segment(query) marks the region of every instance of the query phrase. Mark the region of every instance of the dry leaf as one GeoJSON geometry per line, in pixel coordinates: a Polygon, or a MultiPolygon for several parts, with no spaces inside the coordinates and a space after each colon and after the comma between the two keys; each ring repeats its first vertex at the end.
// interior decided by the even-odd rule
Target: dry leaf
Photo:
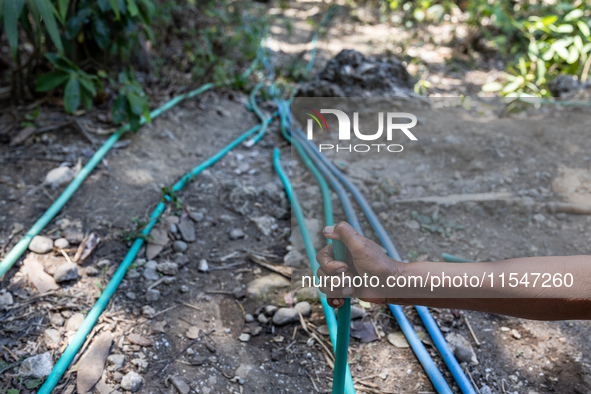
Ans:
{"type": "Polygon", "coordinates": [[[77,392],[81,394],[84,393],[90,393],[103,374],[104,367],[114,338],[110,332],[104,332],[98,336],[82,360],[79,366],[77,376],[77,392]]]}

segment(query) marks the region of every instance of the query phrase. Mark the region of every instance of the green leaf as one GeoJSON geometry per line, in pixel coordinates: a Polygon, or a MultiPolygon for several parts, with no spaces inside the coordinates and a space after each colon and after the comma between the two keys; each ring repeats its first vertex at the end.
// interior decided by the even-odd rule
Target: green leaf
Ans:
{"type": "Polygon", "coordinates": [[[120,18],[120,10],[119,5],[117,0],[109,0],[111,7],[115,14],[115,20],[119,20],[120,18]]]}
{"type": "MultiPolygon", "coordinates": [[[[17,389],[8,389],[6,392],[6,394],[19,394],[19,390],[17,389]]],[[[7,0],[9,1],[11,0],[7,0]]]]}
{"type": "Polygon", "coordinates": [[[564,18],[565,21],[570,21],[578,19],[582,17],[584,13],[583,10],[576,8],[578,9],[574,9],[567,14],[564,18]]]}
{"type": "Polygon", "coordinates": [[[136,132],[140,127],[140,117],[137,115],[133,114],[129,114],[129,121],[130,127],[133,132],[136,132]]]}
{"type": "Polygon", "coordinates": [[[52,4],[49,0],[32,0],[36,6],[42,18],[48,33],[50,36],[59,53],[63,53],[63,46],[54,15],[54,8],[52,4]]]}
{"type": "Polygon", "coordinates": [[[66,112],[70,114],[76,110],[79,107],[81,98],[80,87],[79,81],[76,76],[71,76],[66,86],[64,93],[64,104],[66,112]]]}
{"type": "Polygon", "coordinates": [[[42,380],[38,379],[32,379],[34,380],[29,380],[25,382],[25,385],[27,389],[34,389],[40,386],[43,382],[42,380]]]}
{"type": "Polygon", "coordinates": [[[507,93],[516,91],[522,84],[525,81],[523,77],[519,76],[513,81],[505,85],[502,90],[503,93],[507,93]]]}
{"type": "Polygon", "coordinates": [[[530,58],[534,61],[536,61],[539,55],[539,49],[537,43],[535,42],[537,41],[531,40],[528,46],[528,50],[530,58]]]}
{"type": "Polygon", "coordinates": [[[548,26],[554,23],[558,20],[558,17],[556,15],[553,15],[545,17],[542,20],[542,22],[544,26],[548,26]]]}
{"type": "Polygon", "coordinates": [[[102,19],[96,15],[93,18],[92,26],[93,32],[93,36],[98,46],[103,50],[107,49],[110,43],[110,29],[106,22],[102,19]]]}
{"type": "MultiPolygon", "coordinates": [[[[82,97],[82,101],[84,108],[88,110],[89,109],[91,108],[93,103],[92,96],[84,89],[83,89],[81,97],[82,97]]],[[[81,80],[80,80],[81,82],[83,81],[81,80]]]]}
{"type": "Polygon", "coordinates": [[[4,0],[4,24],[6,33],[13,57],[16,61],[16,59],[18,48],[18,35],[17,26],[18,20],[22,12],[26,0],[4,0]]]}
{"type": "Polygon", "coordinates": [[[79,81],[82,86],[82,88],[88,92],[91,96],[91,97],[95,97],[96,95],[96,90],[92,82],[87,79],[83,78],[80,78],[79,81]]]}
{"type": "Polygon", "coordinates": [[[39,92],[44,92],[49,91],[61,85],[66,82],[69,78],[69,74],[62,71],[54,71],[49,73],[42,75],[36,80],[35,85],[35,90],[39,92]]]}
{"type": "Polygon", "coordinates": [[[138,15],[139,14],[139,10],[135,0],[127,0],[127,8],[129,12],[130,16],[134,17],[138,15]]]}
{"type": "Polygon", "coordinates": [[[546,71],[546,66],[545,62],[541,59],[538,59],[536,63],[536,67],[538,76],[538,78],[536,82],[538,85],[542,83],[543,83],[545,77],[546,71]]]}
{"type": "Polygon", "coordinates": [[[580,20],[576,22],[579,29],[584,36],[588,37],[591,35],[591,31],[588,24],[585,22],[581,20],[580,20]]]}
{"type": "Polygon", "coordinates": [[[121,93],[117,98],[113,106],[112,111],[112,118],[114,122],[118,124],[124,122],[128,115],[127,106],[127,102],[126,97],[121,93]]]}
{"type": "Polygon", "coordinates": [[[126,96],[132,113],[138,115],[138,116],[142,114],[143,112],[144,106],[147,104],[146,101],[139,96],[135,94],[128,93],[126,96]]]}
{"type": "Polygon", "coordinates": [[[580,55],[579,51],[574,45],[569,48],[569,51],[567,59],[565,59],[568,64],[574,64],[579,59],[579,55],[580,55]]]}
{"type": "Polygon", "coordinates": [[[86,23],[88,18],[92,15],[92,10],[89,8],[84,8],[79,11],[75,16],[68,18],[66,25],[66,38],[72,41],[76,37],[82,28],[82,26],[86,23]]]}
{"type": "Polygon", "coordinates": [[[490,82],[482,86],[482,91],[485,92],[494,92],[501,91],[503,87],[503,86],[501,83],[497,82],[490,82]]]}
{"type": "Polygon", "coordinates": [[[70,0],[58,0],[58,8],[59,14],[62,20],[62,23],[65,23],[69,5],[70,0]]]}
{"type": "Polygon", "coordinates": [[[569,24],[562,24],[560,25],[554,29],[557,33],[571,33],[575,30],[574,29],[573,25],[569,24]]]}

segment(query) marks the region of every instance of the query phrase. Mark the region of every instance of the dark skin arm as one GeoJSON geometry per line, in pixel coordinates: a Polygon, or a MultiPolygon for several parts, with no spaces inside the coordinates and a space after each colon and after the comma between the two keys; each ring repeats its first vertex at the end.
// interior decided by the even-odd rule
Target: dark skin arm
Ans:
{"type": "Polygon", "coordinates": [[[343,262],[334,260],[332,244],[318,251],[317,258],[320,267],[317,273],[320,278],[341,275],[353,276],[374,275],[384,278],[390,275],[394,276],[419,277],[428,280],[428,275],[444,272],[451,276],[481,276],[485,273],[496,277],[503,273],[515,273],[518,279],[527,274],[530,278],[532,272],[571,273],[574,279],[572,286],[567,289],[563,287],[542,288],[539,283],[537,287],[521,284],[511,288],[505,281],[505,287],[485,285],[476,290],[465,288],[449,290],[437,289],[436,298],[425,298],[432,294],[425,288],[397,290],[396,296],[392,298],[392,288],[387,291],[364,288],[321,288],[327,294],[329,305],[337,308],[343,305],[345,297],[356,296],[366,301],[381,304],[420,305],[435,307],[462,309],[495,313],[537,320],[556,320],[591,319],[591,256],[567,256],[522,258],[483,263],[465,263],[421,262],[405,264],[388,257],[376,243],[358,234],[347,222],[342,222],[337,225],[325,227],[324,234],[326,238],[343,241],[351,253],[353,262],[350,266],[343,262]]]}

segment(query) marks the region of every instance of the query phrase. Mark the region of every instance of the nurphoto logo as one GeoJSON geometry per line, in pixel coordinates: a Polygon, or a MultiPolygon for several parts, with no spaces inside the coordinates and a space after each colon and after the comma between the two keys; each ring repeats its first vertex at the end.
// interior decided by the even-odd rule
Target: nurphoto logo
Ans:
{"type": "MultiPolygon", "coordinates": [[[[320,109],[320,112],[309,107],[301,107],[305,110],[305,114],[309,116],[307,120],[307,140],[313,140],[315,124],[319,127],[321,131],[325,131],[329,132],[328,124],[322,114],[330,114],[335,116],[338,123],[338,136],[339,142],[352,140],[352,133],[356,139],[363,141],[376,141],[382,138],[385,130],[386,138],[388,142],[392,141],[394,135],[401,133],[406,136],[409,140],[414,141],[418,140],[414,134],[409,130],[413,127],[417,125],[417,120],[416,116],[410,113],[402,112],[377,112],[377,131],[368,134],[366,130],[361,131],[359,112],[353,112],[353,122],[351,122],[349,115],[344,111],[337,109],[320,109]],[[400,123],[403,119],[410,120],[410,122],[400,123]]],[[[319,152],[330,150],[364,153],[372,151],[385,151],[395,153],[404,150],[401,144],[370,143],[352,144],[337,144],[321,143],[319,146],[319,152]]]]}

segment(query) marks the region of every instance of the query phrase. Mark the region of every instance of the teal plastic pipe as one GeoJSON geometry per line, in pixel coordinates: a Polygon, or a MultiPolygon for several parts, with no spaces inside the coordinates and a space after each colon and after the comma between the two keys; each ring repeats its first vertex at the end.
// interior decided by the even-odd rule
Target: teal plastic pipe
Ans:
{"type": "MultiPolygon", "coordinates": [[[[130,130],[130,125],[126,124],[121,127],[112,135],[107,140],[97,151],[67,187],[56,200],[34,224],[25,235],[10,251],[3,259],[0,263],[0,278],[7,272],[27,249],[34,236],[38,235],[57,214],[69,200],[92,171],[104,157],[119,139],[123,135],[130,130]]],[[[150,117],[153,119],[175,106],[180,102],[186,99],[194,97],[210,89],[216,85],[208,83],[195,90],[178,96],[167,102],[163,105],[150,113],[150,117]]],[[[140,124],[146,124],[146,119],[142,116],[140,124]]]]}
{"type": "MultiPolygon", "coordinates": [[[[333,393],[355,393],[353,381],[347,361],[348,337],[348,332],[347,330],[346,340],[338,341],[344,330],[338,330],[333,308],[329,306],[325,297],[320,297],[323,308],[325,314],[333,348],[335,352],[335,372],[333,380],[333,393]],[[337,375],[337,366],[340,360],[339,371],[337,375]],[[336,389],[341,391],[335,391],[335,384],[338,385],[336,389]],[[337,351],[341,357],[337,359],[337,351]],[[342,357],[343,347],[345,352],[342,357]]],[[[274,154],[274,165],[277,172],[284,185],[303,238],[307,255],[312,267],[312,270],[315,276],[319,266],[316,260],[316,254],[311,237],[307,228],[302,210],[296,195],[293,191],[289,180],[281,166],[279,149],[275,147],[274,154]]],[[[320,182],[327,188],[323,189],[327,191],[330,199],[330,192],[325,180],[322,178],[317,169],[311,172],[317,173],[324,182],[320,182]]],[[[346,317],[339,314],[339,322],[347,322],[346,317]]],[[[332,202],[329,211],[332,218],[332,202]]],[[[306,155],[306,159],[302,158],[304,161],[309,160],[306,155]]],[[[349,315],[350,313],[350,302],[349,304],[349,315]]]]}
{"type": "MultiPolygon", "coordinates": [[[[331,320],[329,327],[329,331],[335,354],[335,362],[333,376],[333,386],[332,390],[333,394],[351,393],[355,393],[351,372],[347,361],[350,329],[350,320],[351,302],[350,298],[346,298],[344,304],[338,311],[338,320],[334,322],[334,312],[333,307],[329,306],[326,298],[319,292],[322,305],[327,321],[331,320]]],[[[291,139],[291,137],[287,131],[288,127],[285,118],[286,114],[285,109],[280,107],[281,130],[282,134],[288,141],[292,143],[305,165],[314,176],[318,182],[322,193],[325,217],[325,223],[327,226],[334,225],[334,217],[330,190],[326,181],[320,172],[303,149],[299,142],[291,139]]],[[[345,259],[348,255],[345,245],[341,242],[328,239],[327,244],[333,243],[333,247],[335,251],[335,259],[342,261],[349,261],[345,259]],[[341,259],[337,258],[337,254],[341,259]]],[[[282,101],[277,104],[281,106],[286,104],[282,101]]],[[[279,167],[278,172],[283,170],[279,167]]]]}
{"type": "MultiPolygon", "coordinates": [[[[332,394],[342,394],[345,389],[345,372],[348,365],[347,361],[351,320],[351,298],[344,298],[344,304],[338,310],[338,319],[337,348],[335,354],[335,366],[333,380],[332,394]]],[[[350,255],[344,243],[338,240],[332,241],[335,260],[345,262],[349,264],[351,263],[350,255]]]]}
{"type": "MultiPolygon", "coordinates": [[[[93,307],[87,315],[84,321],[39,391],[38,394],[50,394],[70,364],[84,342],[121,282],[129,266],[133,261],[144,241],[148,236],[152,228],[166,207],[165,203],[161,201],[153,212],[146,226],[142,232],[143,235],[135,240],[126,256],[99,298],[93,307]]],[[[205,169],[209,167],[219,160],[231,150],[260,129],[264,125],[260,124],[249,130],[233,141],[228,145],[185,175],[173,186],[172,190],[176,192],[180,190],[196,176],[205,169]]],[[[166,194],[165,199],[167,202],[171,200],[171,196],[166,194]]],[[[267,123],[271,121],[272,117],[267,119],[267,123]]]]}

